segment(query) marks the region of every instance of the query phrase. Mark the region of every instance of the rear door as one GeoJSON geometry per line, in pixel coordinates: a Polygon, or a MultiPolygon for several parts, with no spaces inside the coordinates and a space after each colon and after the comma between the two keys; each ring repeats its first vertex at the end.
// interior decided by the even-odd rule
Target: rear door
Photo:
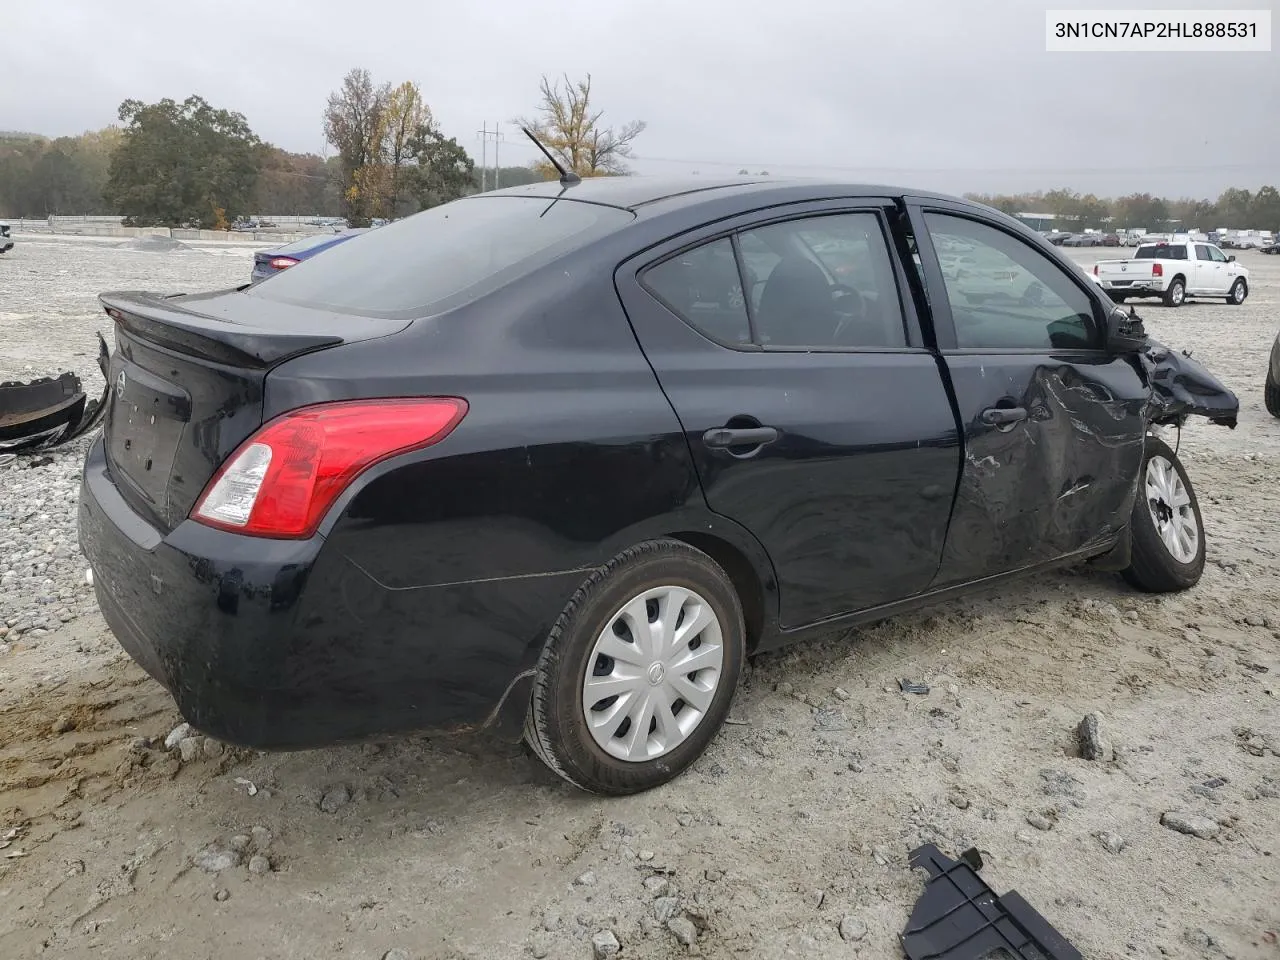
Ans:
{"type": "Polygon", "coordinates": [[[688,233],[621,265],[616,276],[618,289],[639,340],[682,424],[709,506],[751,530],[767,550],[778,576],[782,626],[794,628],[924,591],[937,570],[959,469],[958,429],[936,360],[924,347],[900,262],[890,251],[885,219],[893,203],[885,198],[853,202],[828,201],[771,209],[688,233]]]}
{"type": "Polygon", "coordinates": [[[938,343],[954,388],[965,444],[963,471],[936,587],[978,579],[1082,551],[1114,537],[1128,522],[1143,453],[1147,389],[1128,360],[1103,351],[1104,305],[1087,288],[1088,280],[1003,223],[959,204],[910,200],[910,222],[921,253],[938,343]],[[956,275],[942,270],[935,250],[963,248],[985,269],[956,275]],[[995,285],[989,277],[1009,278],[995,285]]]}

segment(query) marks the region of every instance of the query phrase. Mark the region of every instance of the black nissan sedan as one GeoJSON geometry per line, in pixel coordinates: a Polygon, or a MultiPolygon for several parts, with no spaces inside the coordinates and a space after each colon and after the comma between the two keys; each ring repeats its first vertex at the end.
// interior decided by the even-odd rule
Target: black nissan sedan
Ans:
{"type": "Polygon", "coordinates": [[[524,186],[457,200],[362,235],[249,288],[198,295],[106,294],[101,300],[115,327],[108,419],[84,466],[79,530],[104,617],[126,650],[169,691],[193,726],[230,742],[260,748],[299,748],[428,727],[521,734],[555,772],[586,790],[623,795],[668,781],[699,756],[724,721],[746,655],[1049,568],[1089,561],[1148,591],[1184,590],[1198,582],[1206,554],[1200,511],[1186,469],[1157,433],[1195,413],[1234,427],[1237,399],[1197,363],[1146,338],[1139,318],[1114,306],[1074,264],[1018,221],[967,201],[882,187],[788,180],[614,178],[524,186]],[[967,250],[983,269],[945,272],[937,250],[967,250]]]}

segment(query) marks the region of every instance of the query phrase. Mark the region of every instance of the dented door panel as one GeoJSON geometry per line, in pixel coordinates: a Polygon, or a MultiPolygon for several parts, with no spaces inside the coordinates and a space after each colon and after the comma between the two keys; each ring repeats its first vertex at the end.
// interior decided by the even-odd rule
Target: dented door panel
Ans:
{"type": "Polygon", "coordinates": [[[945,357],[963,422],[965,455],[942,562],[934,587],[942,587],[1049,560],[1114,538],[1127,524],[1142,460],[1148,390],[1136,370],[1123,358],[1080,355],[951,355],[945,357]],[[1026,410],[1026,419],[997,426],[983,421],[982,412],[993,409],[1026,410]]]}

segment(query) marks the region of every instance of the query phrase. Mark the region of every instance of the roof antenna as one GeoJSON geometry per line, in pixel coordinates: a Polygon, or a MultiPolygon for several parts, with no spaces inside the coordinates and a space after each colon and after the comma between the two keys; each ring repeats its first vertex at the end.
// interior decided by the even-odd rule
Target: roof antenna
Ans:
{"type": "Polygon", "coordinates": [[[560,174],[559,182],[565,186],[581,183],[581,177],[574,172],[566,170],[562,164],[547,148],[527,126],[521,126],[522,130],[535,144],[560,174]]]}

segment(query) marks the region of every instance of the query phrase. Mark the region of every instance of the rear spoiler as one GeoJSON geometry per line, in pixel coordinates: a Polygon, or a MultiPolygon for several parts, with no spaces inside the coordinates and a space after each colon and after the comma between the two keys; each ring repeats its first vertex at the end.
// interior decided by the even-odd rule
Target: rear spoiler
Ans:
{"type": "Polygon", "coordinates": [[[173,299],[146,292],[105,293],[99,298],[107,314],[124,330],[136,337],[180,353],[239,367],[267,368],[295,356],[343,343],[345,338],[334,332],[299,332],[261,327],[233,321],[190,309],[173,299]]]}

